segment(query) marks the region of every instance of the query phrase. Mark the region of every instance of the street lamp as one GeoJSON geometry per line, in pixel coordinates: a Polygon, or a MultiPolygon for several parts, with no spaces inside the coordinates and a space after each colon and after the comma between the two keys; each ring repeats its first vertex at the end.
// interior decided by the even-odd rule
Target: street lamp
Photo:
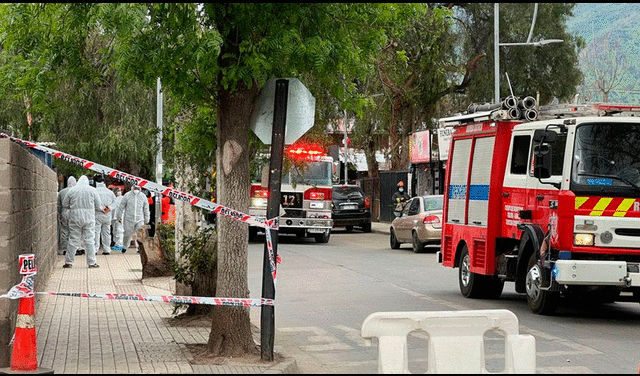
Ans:
{"type": "Polygon", "coordinates": [[[536,20],[538,3],[534,3],[534,11],[532,23],[529,35],[526,42],[522,43],[499,43],[499,3],[494,3],[494,81],[494,104],[498,104],[500,101],[500,88],[499,65],[499,46],[535,46],[537,47],[552,43],[564,42],[562,39],[545,39],[535,42],[531,42],[534,27],[536,20]]]}

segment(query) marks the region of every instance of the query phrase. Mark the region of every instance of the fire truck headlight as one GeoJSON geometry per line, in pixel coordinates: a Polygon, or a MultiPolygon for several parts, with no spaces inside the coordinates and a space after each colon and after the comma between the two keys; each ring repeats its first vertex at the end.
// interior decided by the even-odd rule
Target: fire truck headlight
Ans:
{"type": "Polygon", "coordinates": [[[266,198],[254,198],[256,197],[252,198],[251,199],[250,207],[262,207],[266,208],[268,203],[266,198]]]}
{"type": "Polygon", "coordinates": [[[594,244],[594,235],[589,233],[575,233],[574,236],[574,245],[579,246],[593,246],[594,244]]]}

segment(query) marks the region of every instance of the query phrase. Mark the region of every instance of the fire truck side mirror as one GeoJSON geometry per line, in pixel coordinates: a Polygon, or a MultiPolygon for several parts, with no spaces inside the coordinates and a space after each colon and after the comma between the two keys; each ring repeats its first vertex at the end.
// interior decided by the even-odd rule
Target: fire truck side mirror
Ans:
{"type": "Polygon", "coordinates": [[[549,178],[551,175],[551,148],[549,144],[543,143],[534,146],[534,176],[539,179],[549,178]]]}
{"type": "Polygon", "coordinates": [[[533,141],[537,143],[543,142],[548,143],[553,143],[555,142],[557,137],[557,133],[555,131],[538,129],[534,133],[533,141]]]}

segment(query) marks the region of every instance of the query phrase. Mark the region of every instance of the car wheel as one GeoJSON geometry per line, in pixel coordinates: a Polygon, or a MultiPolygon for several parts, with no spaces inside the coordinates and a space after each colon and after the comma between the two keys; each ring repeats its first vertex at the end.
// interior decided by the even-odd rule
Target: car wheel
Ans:
{"type": "Polygon", "coordinates": [[[330,231],[328,230],[320,234],[315,234],[314,237],[316,242],[319,243],[328,243],[330,236],[330,231]]]}
{"type": "Polygon", "coordinates": [[[401,243],[398,242],[394,232],[392,228],[390,231],[390,245],[392,249],[399,249],[401,244],[401,243]]]}
{"type": "Polygon", "coordinates": [[[371,223],[367,223],[369,224],[362,225],[362,231],[365,233],[370,233],[371,231],[372,226],[371,223]]]}
{"type": "Polygon", "coordinates": [[[351,225],[349,226],[345,226],[345,230],[349,232],[353,230],[353,226],[351,225]]]}
{"type": "Polygon", "coordinates": [[[419,240],[418,236],[416,231],[413,231],[412,235],[413,239],[413,252],[415,253],[419,253],[424,251],[425,244],[419,240]]]}
{"type": "Polygon", "coordinates": [[[526,289],[527,301],[529,307],[533,313],[544,315],[552,314],[557,309],[560,293],[547,291],[541,288],[542,271],[537,263],[535,253],[530,256],[528,264],[525,285],[526,289]]]}

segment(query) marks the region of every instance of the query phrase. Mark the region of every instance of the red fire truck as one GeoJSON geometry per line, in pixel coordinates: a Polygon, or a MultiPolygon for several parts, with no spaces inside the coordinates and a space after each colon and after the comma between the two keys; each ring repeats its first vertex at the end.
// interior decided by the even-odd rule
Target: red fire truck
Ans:
{"type": "MultiPolygon", "coordinates": [[[[631,116],[584,116],[568,111],[571,117],[565,118],[557,111],[554,118],[534,121],[512,120],[502,111],[496,110],[441,119],[441,126],[454,126],[446,169],[441,252],[437,256],[443,266],[458,268],[460,292],[467,298],[500,298],[505,282],[515,282],[515,292],[526,294],[529,309],[536,314],[553,314],[557,308],[560,296],[605,301],[640,301],[640,118],[631,116]]],[[[618,112],[638,111],[640,107],[600,105],[590,109],[608,115],[618,112]]]]}
{"type": "MultiPolygon", "coordinates": [[[[286,149],[286,157],[302,163],[291,164],[288,170],[283,170],[283,176],[281,182],[281,201],[279,225],[279,233],[286,234],[294,234],[300,237],[313,237],[317,243],[325,243],[329,241],[332,225],[332,214],[331,210],[332,196],[333,159],[322,152],[319,148],[313,145],[297,144],[286,149]]],[[[266,165],[257,167],[257,171],[262,173],[253,177],[250,192],[250,201],[249,214],[262,219],[266,216],[268,193],[268,172],[269,164],[266,160],[266,165]]],[[[260,229],[254,226],[249,226],[249,238],[252,242],[260,229]]]]}

